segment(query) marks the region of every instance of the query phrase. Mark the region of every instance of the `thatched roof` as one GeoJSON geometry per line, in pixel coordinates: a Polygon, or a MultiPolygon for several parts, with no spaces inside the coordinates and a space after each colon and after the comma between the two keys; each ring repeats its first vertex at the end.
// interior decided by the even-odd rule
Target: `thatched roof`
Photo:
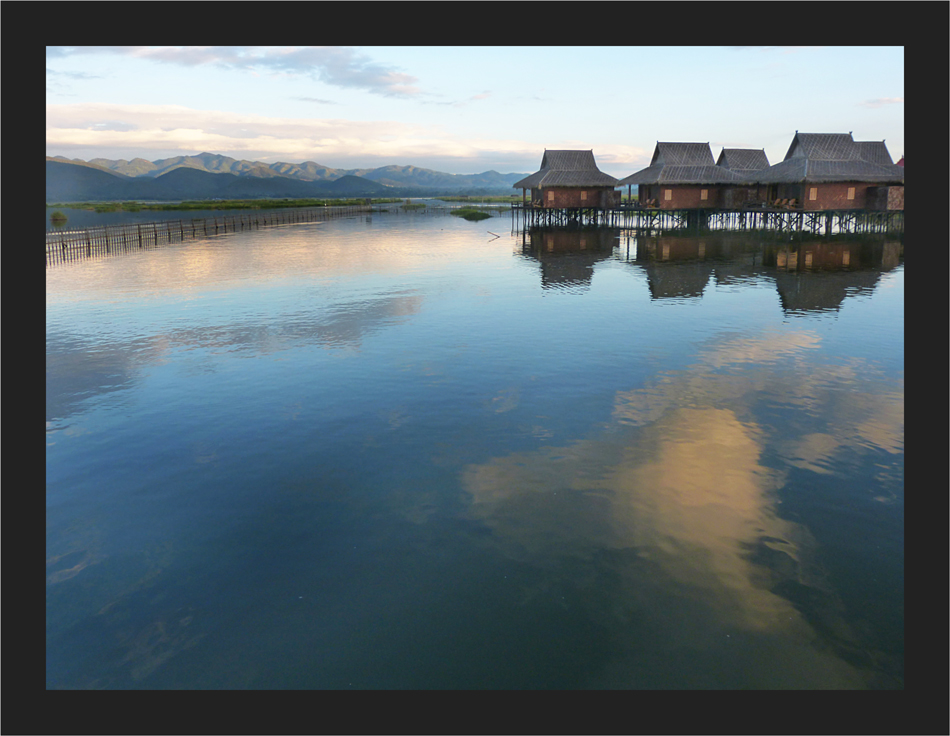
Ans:
{"type": "Polygon", "coordinates": [[[893,164],[884,142],[855,142],[850,134],[812,134],[796,133],[784,160],[761,173],[757,178],[762,183],[837,182],[854,181],[888,183],[903,183],[903,168],[893,164]]]}
{"type": "Polygon", "coordinates": [[[699,184],[742,183],[746,178],[715,164],[708,143],[679,143],[657,142],[651,165],[619,181],[618,186],[654,184],[699,184]]]}
{"type": "Polygon", "coordinates": [[[556,186],[614,187],[617,183],[617,179],[600,171],[596,165],[592,150],[545,150],[539,171],[513,184],[513,188],[536,188],[556,186]]]}
{"type": "Polygon", "coordinates": [[[890,166],[894,164],[884,141],[856,141],[855,144],[858,147],[860,158],[866,161],[880,165],[890,166]]]}
{"type": "Polygon", "coordinates": [[[708,143],[657,142],[651,164],[700,166],[715,165],[708,143]]]}
{"type": "Polygon", "coordinates": [[[764,149],[745,149],[723,148],[715,164],[738,174],[745,174],[765,170],[770,166],[767,156],[764,149]]]}

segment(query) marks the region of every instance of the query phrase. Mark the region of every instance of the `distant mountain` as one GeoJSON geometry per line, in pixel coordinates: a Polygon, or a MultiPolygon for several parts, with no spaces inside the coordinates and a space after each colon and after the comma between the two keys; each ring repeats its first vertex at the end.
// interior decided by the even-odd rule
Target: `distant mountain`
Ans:
{"type": "Polygon", "coordinates": [[[81,163],[72,163],[58,160],[46,159],[46,202],[53,202],[96,200],[113,200],[144,199],[148,183],[81,163]],[[88,195],[95,192],[95,196],[88,195]]]}
{"type": "Polygon", "coordinates": [[[466,175],[450,174],[408,165],[404,166],[391,165],[369,169],[337,169],[309,161],[298,164],[282,162],[267,164],[255,161],[239,160],[218,154],[203,153],[193,156],[181,156],[149,162],[137,157],[131,161],[96,158],[89,162],[61,157],[46,158],[55,161],[89,166],[134,178],[158,178],[175,170],[185,168],[213,174],[228,174],[259,179],[284,179],[312,183],[336,181],[344,177],[353,176],[372,181],[380,185],[405,190],[418,190],[419,197],[426,191],[433,193],[446,193],[466,191],[477,193],[499,192],[510,193],[512,184],[528,175],[524,173],[501,174],[495,171],[466,175]]]}
{"type": "Polygon", "coordinates": [[[391,188],[377,182],[372,181],[368,179],[353,175],[345,175],[323,185],[328,189],[336,193],[336,196],[344,197],[349,196],[363,196],[367,195],[382,196],[386,196],[392,192],[391,188]]]}
{"type": "Polygon", "coordinates": [[[48,158],[46,164],[46,202],[130,200],[243,199],[270,198],[333,198],[358,196],[393,196],[390,189],[378,183],[355,176],[344,176],[334,181],[310,182],[279,176],[266,177],[225,173],[213,173],[183,164],[157,177],[148,176],[130,177],[93,166],[48,158]]]}

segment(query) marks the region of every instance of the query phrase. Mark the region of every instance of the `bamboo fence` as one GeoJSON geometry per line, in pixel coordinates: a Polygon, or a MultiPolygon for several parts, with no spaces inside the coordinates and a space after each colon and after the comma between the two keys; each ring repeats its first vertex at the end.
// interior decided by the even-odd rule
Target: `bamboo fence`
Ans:
{"type": "Polygon", "coordinates": [[[97,256],[116,255],[173,243],[272,226],[323,221],[333,218],[350,216],[371,211],[370,205],[354,205],[305,208],[292,208],[270,211],[248,211],[237,214],[185,220],[170,220],[142,223],[114,225],[72,230],[51,231],[46,233],[46,253],[47,265],[97,256]]]}

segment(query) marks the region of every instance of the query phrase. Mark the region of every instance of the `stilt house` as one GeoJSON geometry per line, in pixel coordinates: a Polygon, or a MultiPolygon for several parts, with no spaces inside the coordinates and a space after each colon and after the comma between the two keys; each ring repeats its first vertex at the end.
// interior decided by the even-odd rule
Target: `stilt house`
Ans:
{"type": "Polygon", "coordinates": [[[730,171],[747,181],[747,183],[724,186],[721,191],[720,206],[725,209],[736,209],[752,203],[765,201],[765,188],[753,182],[759,173],[769,168],[770,164],[764,149],[745,149],[723,148],[717,160],[716,165],[730,171]]]}
{"type": "Polygon", "coordinates": [[[542,158],[540,170],[517,182],[512,187],[523,189],[523,201],[527,202],[527,193],[530,189],[530,202],[534,207],[557,208],[611,208],[619,205],[620,195],[615,189],[618,179],[600,171],[597,167],[592,150],[546,150],[542,158]]]}
{"type": "Polygon", "coordinates": [[[767,201],[771,204],[777,202],[808,211],[854,209],[903,209],[903,168],[894,164],[883,141],[855,142],[850,134],[809,134],[796,132],[784,160],[761,173],[758,178],[759,183],[765,185],[767,201]]]}
{"type": "Polygon", "coordinates": [[[700,209],[720,207],[721,192],[724,186],[742,184],[748,180],[725,168],[716,165],[708,143],[657,142],[650,166],[620,180],[619,186],[638,186],[640,204],[666,209],[700,209]]]}

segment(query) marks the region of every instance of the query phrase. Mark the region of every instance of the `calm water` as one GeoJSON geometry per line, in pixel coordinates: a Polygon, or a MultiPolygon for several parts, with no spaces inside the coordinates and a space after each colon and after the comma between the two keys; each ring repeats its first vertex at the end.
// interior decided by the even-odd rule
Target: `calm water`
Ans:
{"type": "Polygon", "coordinates": [[[636,238],[625,232],[511,234],[508,220],[377,214],[371,217],[267,229],[47,269],[47,687],[60,688],[903,688],[903,267],[898,242],[814,240],[790,244],[734,235],[636,238]]]}

